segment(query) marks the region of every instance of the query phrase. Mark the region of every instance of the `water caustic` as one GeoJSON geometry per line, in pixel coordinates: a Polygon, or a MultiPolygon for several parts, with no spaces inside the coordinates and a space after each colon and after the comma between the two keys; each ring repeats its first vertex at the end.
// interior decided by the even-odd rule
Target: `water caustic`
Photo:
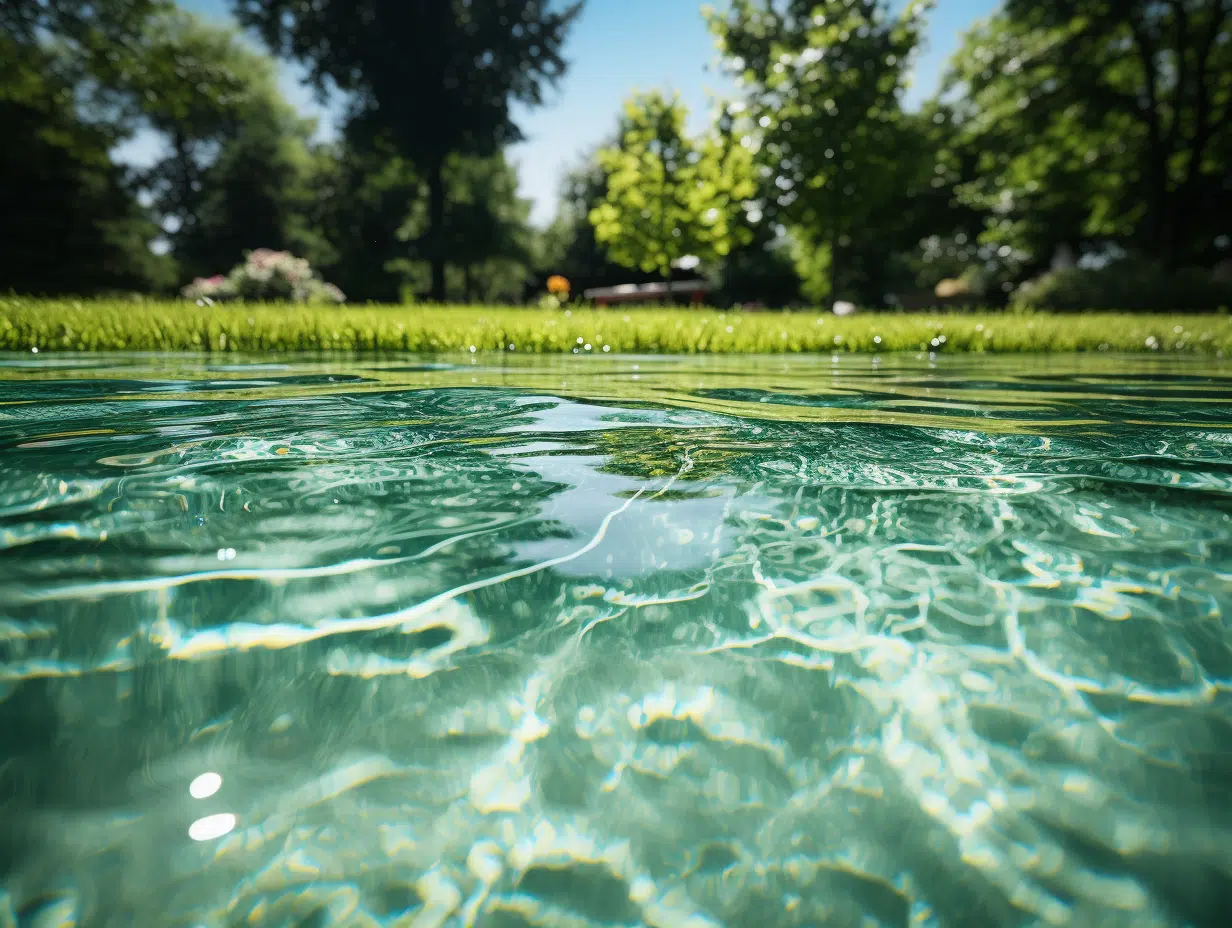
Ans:
{"type": "Polygon", "coordinates": [[[507,359],[230,362],[97,356],[6,360],[0,371],[0,926],[579,926],[1226,925],[1232,889],[1232,367],[1159,359],[507,359]]]}

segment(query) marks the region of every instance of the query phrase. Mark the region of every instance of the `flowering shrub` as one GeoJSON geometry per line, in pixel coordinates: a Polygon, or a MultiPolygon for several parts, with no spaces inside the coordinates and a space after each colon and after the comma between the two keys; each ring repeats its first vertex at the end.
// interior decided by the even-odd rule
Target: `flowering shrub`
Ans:
{"type": "Polygon", "coordinates": [[[254,301],[290,301],[300,303],[344,303],[346,297],[337,286],[322,281],[314,272],[306,259],[296,257],[287,252],[261,248],[248,253],[244,262],[231,271],[227,277],[198,278],[182,290],[184,296],[201,304],[233,298],[254,301]]]}
{"type": "Polygon", "coordinates": [[[183,297],[203,305],[207,300],[211,302],[220,301],[234,296],[234,290],[227,278],[221,275],[217,275],[209,278],[196,278],[193,282],[182,289],[183,297]]]}

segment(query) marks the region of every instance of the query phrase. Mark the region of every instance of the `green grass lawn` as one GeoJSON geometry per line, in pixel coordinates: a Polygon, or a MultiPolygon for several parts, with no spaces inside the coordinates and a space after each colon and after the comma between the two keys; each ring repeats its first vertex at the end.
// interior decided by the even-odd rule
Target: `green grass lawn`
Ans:
{"type": "Polygon", "coordinates": [[[1232,316],[1143,314],[872,313],[839,318],[824,312],[723,312],[711,309],[573,309],[568,312],[504,307],[358,306],[341,308],[261,305],[201,307],[185,302],[58,301],[0,298],[0,351],[180,351],[249,352],[309,350],[450,352],[510,351],[538,353],[727,353],[945,351],[1008,352],[1108,351],[1117,352],[1193,352],[1219,355],[1232,350],[1232,316]]]}

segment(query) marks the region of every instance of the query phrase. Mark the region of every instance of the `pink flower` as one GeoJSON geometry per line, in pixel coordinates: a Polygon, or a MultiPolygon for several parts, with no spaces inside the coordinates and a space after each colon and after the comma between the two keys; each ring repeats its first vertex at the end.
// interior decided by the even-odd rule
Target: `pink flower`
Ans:
{"type": "Polygon", "coordinates": [[[277,262],[281,257],[283,253],[264,248],[259,248],[251,252],[248,260],[250,265],[260,269],[277,262]]]}

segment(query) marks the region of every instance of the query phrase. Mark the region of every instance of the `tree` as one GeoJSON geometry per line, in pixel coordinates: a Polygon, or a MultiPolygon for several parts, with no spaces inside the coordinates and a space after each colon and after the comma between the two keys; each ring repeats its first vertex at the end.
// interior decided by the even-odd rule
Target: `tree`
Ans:
{"type": "Polygon", "coordinates": [[[293,0],[235,0],[236,14],[245,25],[256,27],[276,52],[305,62],[318,89],[334,84],[351,99],[350,128],[356,140],[386,135],[397,151],[415,165],[429,187],[428,227],[431,232],[431,292],[434,299],[444,300],[446,255],[444,239],[436,235],[445,228],[447,207],[446,163],[452,153],[485,157],[523,138],[509,111],[511,100],[533,105],[541,103],[544,86],[557,80],[566,69],[560,48],[581,4],[554,13],[543,0],[324,0],[309,4],[293,0]]]}
{"type": "Polygon", "coordinates": [[[462,273],[462,295],[465,302],[510,302],[520,299],[533,259],[533,235],[529,222],[532,203],[518,195],[518,175],[502,152],[488,158],[466,158],[455,156],[450,171],[450,188],[453,207],[449,212],[447,243],[452,260],[462,273]]]}
{"type": "Polygon", "coordinates": [[[47,295],[139,290],[170,285],[169,268],[148,248],[158,229],[137,203],[131,184],[108,154],[118,136],[108,126],[86,122],[75,108],[72,63],[62,63],[58,52],[35,44],[23,46],[0,35],[0,122],[6,133],[0,151],[0,215],[10,233],[0,254],[0,289],[47,295]]]}
{"type": "Polygon", "coordinates": [[[793,232],[805,279],[812,280],[810,296],[834,298],[842,294],[847,276],[843,269],[844,256],[870,235],[869,217],[887,210],[907,184],[901,170],[915,171],[915,165],[899,157],[908,141],[900,101],[911,56],[918,45],[925,2],[913,0],[897,15],[890,14],[887,0],[734,0],[726,14],[708,13],[727,65],[743,88],[738,110],[747,132],[744,141],[777,187],[774,211],[793,232]]]}
{"type": "Polygon", "coordinates": [[[895,157],[889,186],[883,195],[868,198],[860,225],[852,230],[848,245],[841,249],[845,294],[864,305],[897,304],[906,293],[919,300],[921,290],[932,295],[936,284],[948,277],[962,277],[983,294],[986,283],[1002,269],[988,264],[995,257],[993,250],[976,246],[986,213],[958,201],[955,190],[968,169],[971,152],[953,147],[946,107],[932,100],[919,111],[898,113],[893,130],[895,157]]]}
{"type": "Polygon", "coordinates": [[[27,0],[6,0],[0,6],[0,35],[16,45],[30,47],[43,46],[52,37],[62,53],[56,67],[70,66],[105,82],[135,49],[150,17],[172,5],[165,0],[27,0]]]}
{"type": "Polygon", "coordinates": [[[735,303],[758,303],[773,307],[783,307],[797,302],[801,295],[801,280],[791,254],[790,242],[776,236],[766,222],[749,225],[751,237],[749,241],[735,248],[727,255],[717,276],[718,286],[715,305],[729,305],[735,303]]]}
{"type": "Polygon", "coordinates": [[[162,5],[160,0],[8,0],[0,5],[0,123],[6,131],[0,161],[0,215],[12,231],[0,256],[0,287],[43,294],[80,294],[168,286],[171,282],[169,263],[153,254],[148,245],[158,231],[136,200],[132,179],[110,159],[110,149],[123,140],[130,126],[116,106],[111,81],[137,46],[146,21],[162,5]]]}
{"type": "Polygon", "coordinates": [[[398,302],[405,282],[406,247],[399,234],[414,206],[422,200],[422,181],[408,162],[384,139],[371,140],[360,149],[345,139],[315,151],[310,186],[313,196],[309,205],[307,226],[318,231],[330,247],[330,256],[319,259],[323,276],[340,287],[351,302],[362,301],[398,302]]]}
{"type": "Polygon", "coordinates": [[[728,147],[712,136],[693,141],[685,133],[686,110],[677,96],[669,100],[656,92],[633,97],[626,105],[620,145],[599,152],[599,161],[606,175],[607,191],[603,202],[590,213],[597,241],[607,247],[610,258],[623,266],[657,272],[669,280],[672,267],[683,257],[694,256],[704,263],[728,254],[735,243],[747,239],[747,230],[737,221],[744,201],[756,191],[746,150],[728,147]]]}
{"type": "Polygon", "coordinates": [[[959,107],[957,129],[966,145],[988,152],[962,193],[964,201],[993,211],[993,231],[1047,260],[1041,249],[1067,245],[1076,251],[1101,249],[1111,242],[1161,261],[1168,267],[1215,263],[1218,236],[1227,234],[1232,192],[1226,160],[1232,139],[1232,0],[1032,0],[1008,0],[1005,9],[968,40],[954,61],[948,85],[966,101],[959,107]]]}
{"type": "MultiPolygon", "coordinates": [[[[171,152],[148,172],[144,181],[154,196],[158,210],[178,241],[205,240],[193,228],[208,191],[203,181],[208,166],[218,158],[220,147],[240,134],[265,131],[259,125],[272,119],[278,128],[287,127],[293,116],[277,95],[272,60],[245,44],[232,28],[211,25],[180,9],[170,9],[153,16],[147,23],[138,51],[127,58],[114,81],[130,98],[136,117],[167,140],[171,152]]],[[[240,258],[237,253],[222,267],[230,267],[240,258]]]]}
{"type": "Polygon", "coordinates": [[[199,168],[199,189],[193,193],[191,221],[184,223],[172,238],[175,255],[182,267],[182,277],[209,276],[237,265],[247,252],[261,247],[289,251],[318,267],[331,263],[336,254],[314,218],[319,192],[315,187],[317,162],[307,146],[314,126],[312,121],[301,117],[270,85],[261,92],[248,94],[237,123],[226,132],[212,161],[199,168]]]}
{"type": "Polygon", "coordinates": [[[451,205],[443,227],[434,233],[427,229],[427,218],[420,202],[416,206],[399,236],[411,242],[416,256],[431,258],[433,237],[441,242],[449,259],[449,266],[456,274],[456,286],[447,286],[447,295],[460,297],[465,302],[503,300],[509,301],[520,298],[532,258],[532,234],[528,223],[531,204],[517,195],[518,178],[502,152],[486,158],[451,156],[445,170],[446,190],[451,205]]]}
{"type": "Polygon", "coordinates": [[[596,240],[595,229],[589,218],[592,211],[606,199],[608,189],[606,172],[599,161],[599,150],[619,145],[619,133],[615,133],[610,140],[585,156],[574,168],[567,172],[561,184],[557,213],[551,225],[541,233],[535,264],[539,276],[544,279],[552,275],[562,275],[572,283],[575,292],[582,292],[587,288],[615,285],[628,282],[629,271],[611,260],[605,247],[596,240]]]}

